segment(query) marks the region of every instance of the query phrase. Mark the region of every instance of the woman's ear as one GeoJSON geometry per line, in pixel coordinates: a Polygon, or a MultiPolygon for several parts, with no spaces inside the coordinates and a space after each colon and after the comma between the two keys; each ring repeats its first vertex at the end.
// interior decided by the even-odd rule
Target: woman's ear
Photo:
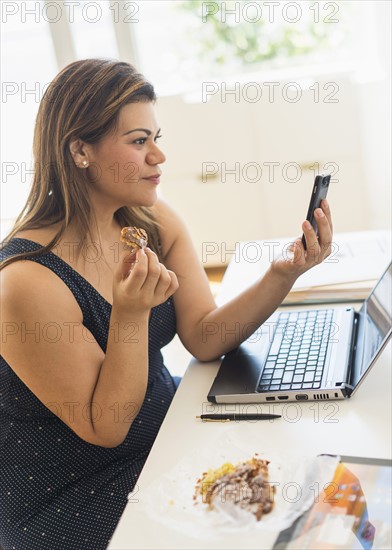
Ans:
{"type": "Polygon", "coordinates": [[[76,166],[82,169],[86,169],[89,165],[89,161],[86,144],[78,138],[72,138],[70,142],[69,149],[73,159],[76,166]]]}

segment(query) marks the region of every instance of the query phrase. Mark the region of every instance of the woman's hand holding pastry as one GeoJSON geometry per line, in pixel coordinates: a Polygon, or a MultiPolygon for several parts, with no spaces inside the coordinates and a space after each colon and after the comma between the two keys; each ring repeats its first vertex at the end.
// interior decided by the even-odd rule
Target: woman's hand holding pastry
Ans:
{"type": "Polygon", "coordinates": [[[113,286],[113,306],[128,313],[144,313],[148,311],[152,308],[166,301],[177,289],[179,285],[175,273],[167,269],[159,260],[156,254],[147,247],[138,250],[135,255],[128,252],[123,253],[119,266],[115,274],[113,286]]]}

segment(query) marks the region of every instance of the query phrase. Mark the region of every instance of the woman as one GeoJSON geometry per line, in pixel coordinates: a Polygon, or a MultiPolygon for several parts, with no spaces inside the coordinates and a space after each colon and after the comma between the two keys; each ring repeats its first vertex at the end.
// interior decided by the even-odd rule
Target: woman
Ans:
{"type": "Polygon", "coordinates": [[[302,226],[307,242],[307,253],[297,239],[291,259],[275,261],[262,279],[223,307],[217,308],[210,291],[208,281],[181,218],[164,202],[156,197],[164,155],[156,144],[161,134],[154,113],[154,88],[129,64],[93,59],[73,63],[61,71],[46,91],[39,108],[34,137],[35,175],[29,199],[1,251],[3,332],[0,369],[1,430],[0,453],[0,543],[7,548],[105,549],[146,459],[177,387],[164,365],[160,350],[178,333],[185,347],[202,362],[215,359],[241,343],[234,331],[221,338],[220,331],[203,339],[203,323],[261,325],[283,300],[298,276],[328,256],[333,227],[327,202],[316,213],[320,239],[306,221],[302,226]],[[131,256],[119,242],[120,228],[131,225],[146,229],[150,246],[131,256]]]}

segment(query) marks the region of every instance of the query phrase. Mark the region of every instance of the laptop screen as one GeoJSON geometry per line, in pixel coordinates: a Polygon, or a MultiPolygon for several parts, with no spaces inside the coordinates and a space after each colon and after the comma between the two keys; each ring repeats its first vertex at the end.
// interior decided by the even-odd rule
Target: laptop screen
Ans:
{"type": "Polygon", "coordinates": [[[368,298],[365,301],[359,313],[360,319],[358,334],[358,346],[355,361],[353,386],[356,386],[361,379],[366,373],[385,340],[386,340],[391,332],[392,316],[392,264],[390,264],[368,298]]]}

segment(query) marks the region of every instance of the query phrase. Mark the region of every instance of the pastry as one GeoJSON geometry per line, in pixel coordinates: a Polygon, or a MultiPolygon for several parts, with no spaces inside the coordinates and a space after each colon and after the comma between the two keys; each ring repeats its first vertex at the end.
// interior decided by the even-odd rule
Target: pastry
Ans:
{"type": "Polygon", "coordinates": [[[130,226],[132,227],[124,227],[121,231],[120,238],[121,242],[125,243],[130,249],[131,254],[135,253],[140,249],[142,249],[146,247],[148,243],[148,237],[146,232],[144,229],[130,226]]]}
{"type": "Polygon", "coordinates": [[[236,464],[226,463],[217,469],[208,471],[203,474],[202,478],[198,480],[195,491],[194,499],[201,497],[203,502],[207,504],[211,510],[214,508],[214,503],[219,499],[220,502],[229,502],[254,515],[259,522],[263,515],[269,513],[273,509],[274,501],[274,492],[275,488],[269,484],[268,469],[269,461],[259,459],[255,457],[247,461],[236,464]]]}

